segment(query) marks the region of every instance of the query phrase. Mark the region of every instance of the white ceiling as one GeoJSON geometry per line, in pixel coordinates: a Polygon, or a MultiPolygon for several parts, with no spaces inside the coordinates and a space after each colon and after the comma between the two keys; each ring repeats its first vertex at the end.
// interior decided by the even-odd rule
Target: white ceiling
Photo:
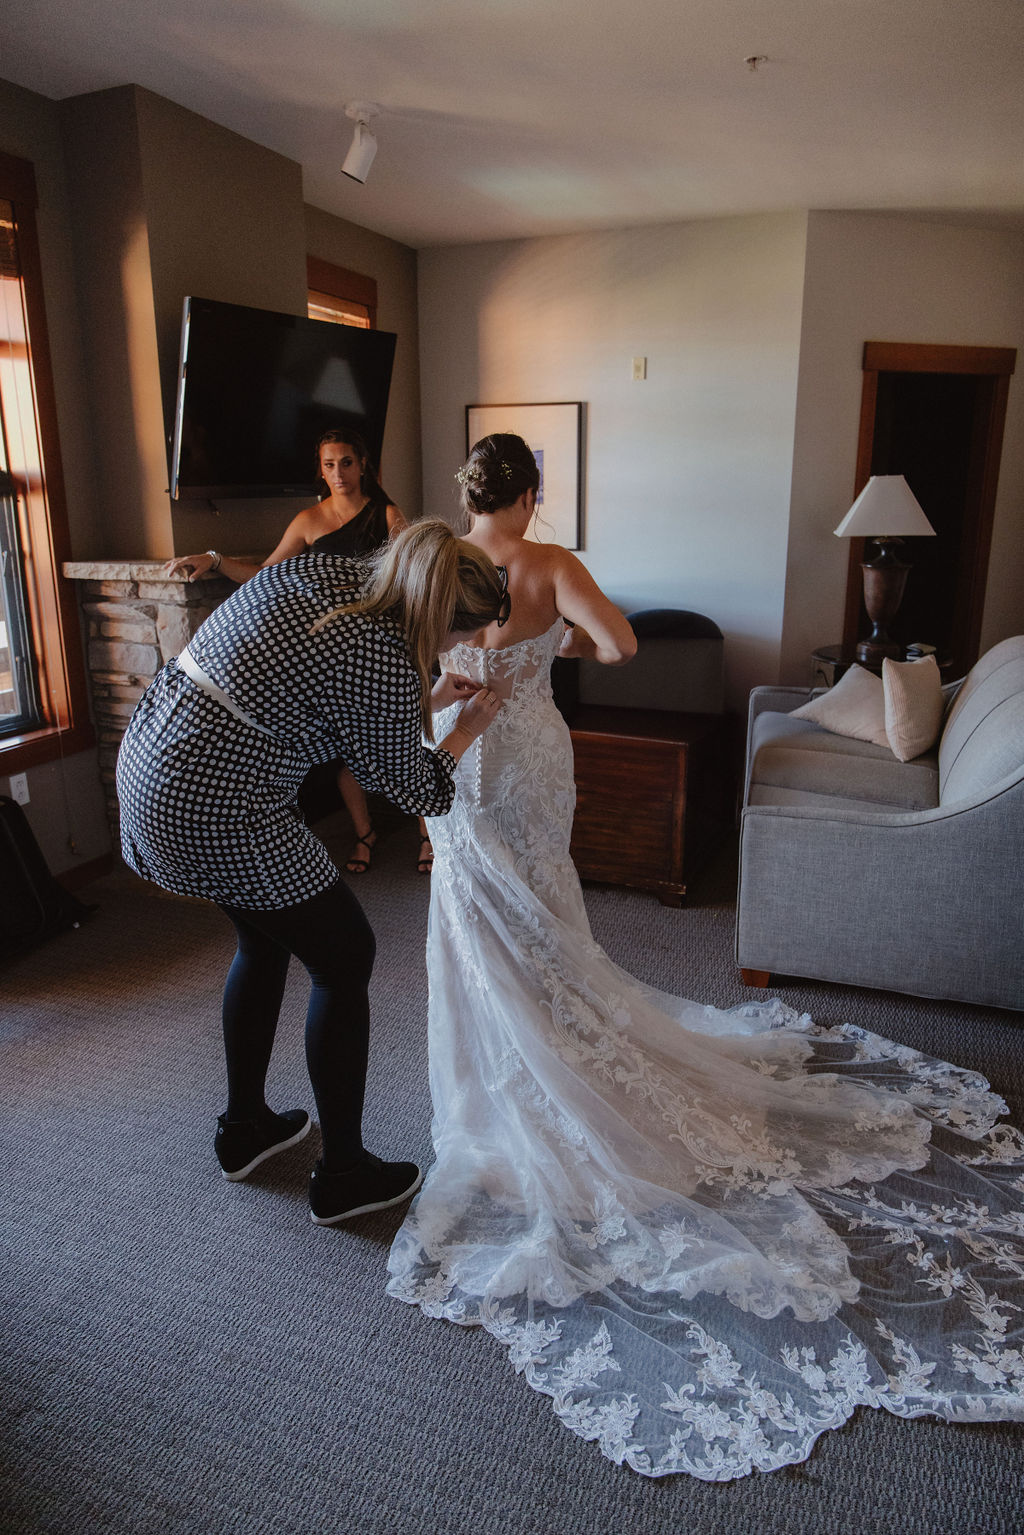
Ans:
{"type": "Polygon", "coordinates": [[[1024,227],[1024,3],[1020,0],[250,0],[248,0],[4,0],[0,17],[0,76],[55,99],[129,82],[141,85],[302,163],[306,201],[417,247],[735,213],[802,208],[896,209],[946,213],[1024,227]],[[377,157],[364,187],[339,174],[353,129],[343,110],[354,99],[379,103],[377,157]],[[743,62],[751,54],[767,58],[754,72],[743,62]]]}

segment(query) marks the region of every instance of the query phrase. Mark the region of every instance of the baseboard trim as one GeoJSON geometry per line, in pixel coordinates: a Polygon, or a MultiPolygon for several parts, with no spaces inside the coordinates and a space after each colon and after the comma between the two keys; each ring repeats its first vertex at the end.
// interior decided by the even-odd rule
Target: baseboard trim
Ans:
{"type": "Polygon", "coordinates": [[[106,854],[101,857],[61,872],[54,877],[67,890],[74,891],[111,872],[114,867],[113,854],[106,854]]]}

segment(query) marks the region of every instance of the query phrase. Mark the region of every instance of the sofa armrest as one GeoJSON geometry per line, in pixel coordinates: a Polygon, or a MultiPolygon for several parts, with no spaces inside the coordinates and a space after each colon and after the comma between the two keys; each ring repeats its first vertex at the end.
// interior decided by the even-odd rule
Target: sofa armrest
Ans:
{"type": "Polygon", "coordinates": [[[762,712],[790,713],[824,689],[794,686],[762,685],[753,689],[749,695],[743,785],[749,785],[751,766],[751,745],[755,721],[762,712]]]}
{"type": "Polygon", "coordinates": [[[763,685],[752,689],[749,698],[748,723],[752,723],[760,713],[768,711],[787,713],[807,702],[824,689],[787,685],[763,685]]]}
{"type": "Polygon", "coordinates": [[[742,815],[736,941],[737,962],[744,968],[1024,1009],[1024,948],[1019,939],[1019,925],[1006,918],[1024,902],[1024,777],[1004,781],[981,800],[913,812],[762,806],[747,807],[742,815]]]}

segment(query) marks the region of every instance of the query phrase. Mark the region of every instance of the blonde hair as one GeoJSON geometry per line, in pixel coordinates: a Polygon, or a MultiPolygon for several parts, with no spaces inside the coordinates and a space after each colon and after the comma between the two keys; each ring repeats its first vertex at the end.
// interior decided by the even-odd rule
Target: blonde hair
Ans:
{"type": "Polygon", "coordinates": [[[389,616],[397,620],[405,636],[408,653],[421,683],[421,715],[425,738],[434,741],[430,699],[433,665],[449,631],[475,632],[498,617],[505,589],[494,562],[482,551],[456,537],[448,525],[440,520],[422,520],[405,529],[369,560],[373,572],[367,590],[359,601],[334,609],[313,624],[313,633],[342,614],[360,614],[371,618],[389,616]]]}

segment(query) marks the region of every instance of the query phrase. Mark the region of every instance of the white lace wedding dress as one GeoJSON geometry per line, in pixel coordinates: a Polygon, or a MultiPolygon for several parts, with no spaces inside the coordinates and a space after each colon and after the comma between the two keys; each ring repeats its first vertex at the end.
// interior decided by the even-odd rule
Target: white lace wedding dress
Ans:
{"type": "Polygon", "coordinates": [[[859,1404],[959,1420],[1024,1419],[1024,1140],[997,1119],[1007,1110],[982,1077],[852,1027],[821,1029],[776,1002],[724,1011],[659,993],[620,970],[592,939],[569,849],[574,793],[569,734],[550,697],[550,666],[564,631],[560,621],[547,634],[495,652],[459,644],[443,664],[511,694],[497,721],[460,762],[455,808],[429,824],[435,852],[428,939],[430,1076],[436,1160],[391,1249],[389,1293],[436,1317],[487,1328],[531,1386],[550,1397],[561,1422],[615,1460],[651,1477],[677,1471],[719,1481],[802,1461],[822,1431],[841,1425],[859,1404]]]}

